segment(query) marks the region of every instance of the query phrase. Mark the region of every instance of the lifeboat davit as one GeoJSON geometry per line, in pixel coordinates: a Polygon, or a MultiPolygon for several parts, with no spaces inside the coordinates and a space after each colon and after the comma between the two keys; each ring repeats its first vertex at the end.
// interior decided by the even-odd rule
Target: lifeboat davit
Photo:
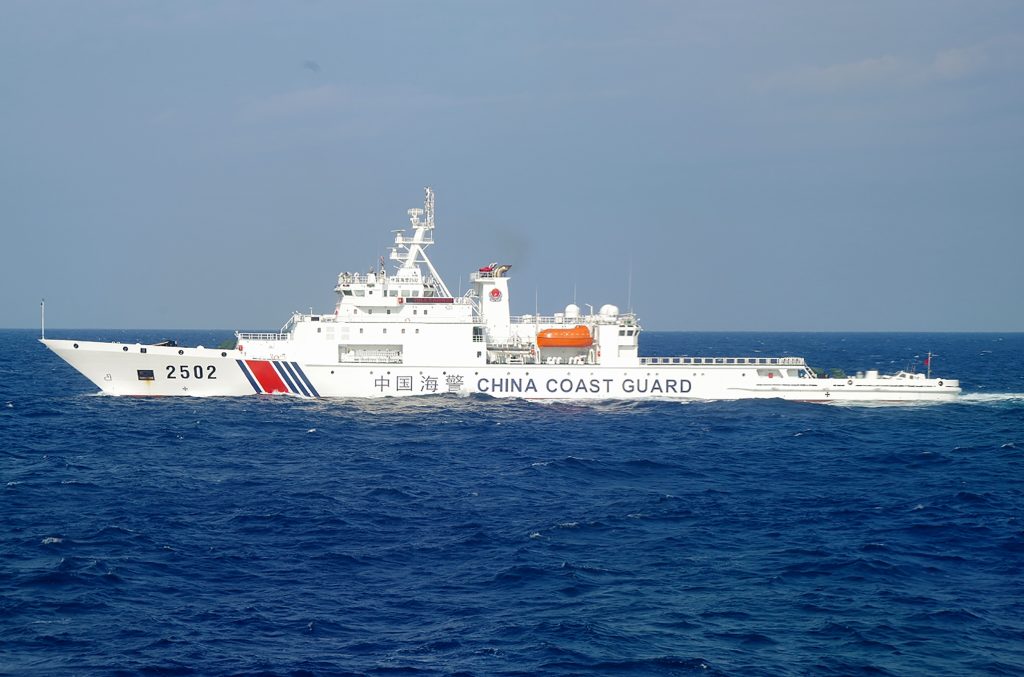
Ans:
{"type": "Polygon", "coordinates": [[[537,345],[541,348],[586,348],[593,345],[593,338],[587,326],[579,325],[570,329],[547,329],[539,332],[537,336],[537,345]]]}

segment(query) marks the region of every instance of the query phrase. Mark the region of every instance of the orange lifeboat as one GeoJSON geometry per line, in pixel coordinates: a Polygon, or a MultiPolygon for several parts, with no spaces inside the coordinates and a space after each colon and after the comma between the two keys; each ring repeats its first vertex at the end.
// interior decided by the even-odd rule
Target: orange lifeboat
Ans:
{"type": "Polygon", "coordinates": [[[547,329],[539,332],[537,336],[537,345],[541,348],[586,348],[593,345],[593,338],[587,326],[579,325],[570,329],[547,329]]]}

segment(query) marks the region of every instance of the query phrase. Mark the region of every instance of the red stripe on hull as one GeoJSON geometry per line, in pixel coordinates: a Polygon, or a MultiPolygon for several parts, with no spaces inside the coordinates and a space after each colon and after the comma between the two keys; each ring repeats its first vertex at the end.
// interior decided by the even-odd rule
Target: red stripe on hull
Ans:
{"type": "Polygon", "coordinates": [[[264,391],[268,393],[288,393],[289,390],[275,370],[273,366],[269,361],[255,360],[246,360],[245,363],[250,369],[264,391]]]}

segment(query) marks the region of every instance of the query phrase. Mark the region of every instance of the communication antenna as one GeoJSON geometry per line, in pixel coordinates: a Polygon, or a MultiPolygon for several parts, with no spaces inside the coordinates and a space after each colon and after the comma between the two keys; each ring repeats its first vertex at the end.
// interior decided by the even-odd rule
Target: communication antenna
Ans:
{"type": "Polygon", "coordinates": [[[631,303],[631,296],[632,280],[633,266],[632,257],[630,257],[629,262],[628,272],[627,295],[627,308],[629,313],[632,313],[633,311],[631,303]]]}
{"type": "Polygon", "coordinates": [[[43,298],[40,303],[41,313],[41,339],[45,340],[45,298],[43,298]]]}

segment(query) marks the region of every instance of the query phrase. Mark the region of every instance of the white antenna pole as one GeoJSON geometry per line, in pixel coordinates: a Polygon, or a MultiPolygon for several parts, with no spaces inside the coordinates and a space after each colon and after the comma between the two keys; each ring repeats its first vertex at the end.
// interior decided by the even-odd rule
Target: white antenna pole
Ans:
{"type": "Polygon", "coordinates": [[[627,308],[629,313],[633,312],[631,301],[632,274],[633,270],[632,265],[632,257],[630,257],[629,262],[628,274],[627,293],[627,308]]]}
{"type": "Polygon", "coordinates": [[[926,378],[929,379],[931,378],[930,374],[931,374],[932,353],[929,351],[927,355],[927,363],[926,361],[927,371],[926,378]]]}
{"type": "MultiPolygon", "coordinates": [[[[535,286],[535,299],[534,328],[534,342],[536,345],[536,338],[539,333],[539,288],[535,286]]],[[[534,346],[535,355],[534,364],[540,364],[540,355],[539,346],[534,346]]]]}
{"type": "Polygon", "coordinates": [[[41,339],[45,339],[45,298],[43,298],[40,305],[41,307],[41,339]]]}

